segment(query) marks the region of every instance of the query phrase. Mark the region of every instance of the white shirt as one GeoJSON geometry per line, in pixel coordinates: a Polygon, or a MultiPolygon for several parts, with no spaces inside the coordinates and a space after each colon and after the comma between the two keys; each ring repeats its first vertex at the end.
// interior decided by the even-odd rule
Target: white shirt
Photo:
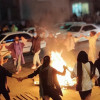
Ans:
{"type": "Polygon", "coordinates": [[[67,37],[65,41],[65,44],[67,51],[70,51],[75,49],[75,44],[80,38],[71,37],[67,37]]]}
{"type": "MultiPolygon", "coordinates": [[[[93,85],[92,81],[89,75],[90,71],[90,63],[88,61],[86,64],[82,64],[82,69],[83,73],[82,80],[82,91],[87,91],[92,89],[93,85]]],[[[75,65],[73,72],[74,72],[77,77],[77,65],[75,65]]],[[[95,71],[95,75],[98,79],[99,76],[99,73],[97,69],[95,71]]]]}
{"type": "Polygon", "coordinates": [[[75,42],[74,37],[68,37],[66,40],[66,45],[67,51],[71,51],[71,50],[75,49],[75,42]]]}
{"type": "Polygon", "coordinates": [[[40,42],[40,48],[45,48],[46,46],[46,41],[44,40],[40,42]]]}
{"type": "Polygon", "coordinates": [[[98,35],[95,35],[91,37],[87,37],[87,38],[89,41],[89,47],[91,48],[95,48],[96,46],[96,41],[98,37],[96,36],[98,35]]]}

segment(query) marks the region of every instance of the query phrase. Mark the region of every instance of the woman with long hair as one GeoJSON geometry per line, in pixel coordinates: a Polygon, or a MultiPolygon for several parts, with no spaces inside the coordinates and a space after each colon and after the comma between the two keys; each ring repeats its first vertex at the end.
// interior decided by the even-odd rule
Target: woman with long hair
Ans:
{"type": "Polygon", "coordinates": [[[32,78],[38,74],[39,74],[39,78],[40,82],[39,80],[40,86],[40,98],[41,96],[43,100],[49,100],[50,96],[53,100],[61,100],[61,97],[59,96],[62,96],[62,92],[60,88],[60,86],[57,79],[57,75],[55,74],[64,75],[65,75],[66,71],[66,67],[64,67],[64,71],[63,72],[59,72],[50,66],[50,57],[49,56],[45,56],[43,59],[43,64],[35,71],[31,74],[25,77],[19,78],[19,81],[21,81],[28,78],[32,78]]]}
{"type": "MultiPolygon", "coordinates": [[[[86,52],[84,51],[80,51],[77,58],[77,62],[76,66],[75,66],[73,71],[77,77],[77,81],[76,90],[80,92],[79,93],[81,98],[81,100],[90,100],[90,98],[92,90],[93,85],[92,82],[92,78],[94,75],[94,70],[93,63],[92,62],[88,60],[88,56],[86,52]]],[[[98,77],[99,77],[98,69],[97,71],[96,69],[95,76],[98,77]]]]}

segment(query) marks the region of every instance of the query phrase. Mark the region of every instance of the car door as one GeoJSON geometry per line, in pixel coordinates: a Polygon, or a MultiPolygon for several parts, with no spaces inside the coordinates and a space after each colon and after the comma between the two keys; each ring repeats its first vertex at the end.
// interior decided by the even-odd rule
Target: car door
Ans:
{"type": "MultiPolygon", "coordinates": [[[[28,41],[24,42],[25,46],[24,45],[23,51],[24,53],[29,52],[30,52],[30,51],[32,44],[31,42],[26,42],[28,41]]],[[[32,37],[32,36],[26,33],[20,33],[19,36],[20,38],[23,37],[26,39],[31,39],[32,37]]]]}

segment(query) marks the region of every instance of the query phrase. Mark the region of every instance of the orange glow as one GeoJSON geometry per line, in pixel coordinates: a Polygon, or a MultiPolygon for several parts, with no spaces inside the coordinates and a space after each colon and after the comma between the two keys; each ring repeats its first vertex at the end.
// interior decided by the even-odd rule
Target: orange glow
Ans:
{"type": "Polygon", "coordinates": [[[51,52],[51,65],[52,67],[61,72],[63,72],[63,67],[64,65],[68,67],[68,70],[66,70],[66,73],[65,76],[57,75],[57,78],[58,78],[59,83],[61,86],[72,86],[76,84],[76,79],[75,78],[71,78],[71,72],[73,71],[73,68],[69,67],[69,66],[67,66],[66,62],[63,60],[63,58],[61,57],[61,53],[58,53],[58,52],[54,52],[53,51],[51,52]],[[69,70],[69,71],[68,71],[69,70]]]}

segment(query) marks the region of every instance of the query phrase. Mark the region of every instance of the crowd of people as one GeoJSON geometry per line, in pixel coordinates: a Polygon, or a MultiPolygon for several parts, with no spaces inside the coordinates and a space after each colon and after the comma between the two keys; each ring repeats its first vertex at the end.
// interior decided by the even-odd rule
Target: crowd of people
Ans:
{"type": "Polygon", "coordinates": [[[77,81],[76,90],[80,92],[79,93],[81,98],[81,100],[90,100],[93,84],[92,83],[92,78],[95,76],[98,80],[100,79],[99,75],[100,69],[100,52],[99,55],[99,59],[96,58],[96,52],[97,54],[96,47],[96,41],[99,35],[100,35],[100,31],[99,33],[92,31],[91,30],[89,38],[83,35],[80,35],[80,37],[76,38],[70,33],[69,32],[64,40],[60,40],[59,38],[55,38],[53,34],[51,32],[48,37],[49,38],[45,38],[45,34],[43,31],[40,35],[36,32],[34,32],[34,36],[30,39],[28,40],[23,37],[21,37],[21,40],[23,41],[19,41],[19,37],[17,35],[15,38],[13,43],[8,46],[7,46],[4,44],[2,44],[0,48],[4,47],[7,48],[11,55],[14,61],[14,66],[16,66],[16,74],[17,74],[21,71],[22,63],[25,64],[25,62],[23,54],[23,48],[26,42],[30,42],[32,43],[32,47],[33,59],[32,69],[35,69],[35,71],[31,74],[27,76],[23,77],[16,77],[11,73],[4,68],[3,65],[3,64],[7,62],[7,58],[8,59],[6,55],[0,58],[0,59],[4,59],[0,61],[0,93],[1,95],[2,93],[6,100],[10,100],[9,91],[9,89],[6,83],[7,83],[7,76],[14,78],[15,78],[19,81],[23,81],[25,79],[32,78],[38,74],[39,74],[40,86],[39,84],[40,90],[40,97],[44,100],[48,100],[51,98],[54,100],[62,100],[61,97],[62,96],[63,96],[59,83],[57,79],[57,74],[61,75],[65,75],[67,67],[68,66],[64,66],[64,71],[62,72],[60,72],[51,67],[50,62],[50,54],[52,50],[58,50],[58,51],[62,50],[62,52],[67,52],[72,54],[70,55],[74,55],[75,51],[75,44],[83,37],[88,39],[89,43],[89,51],[88,55],[85,51],[80,51],[77,57],[77,61],[74,68],[72,73],[72,77],[77,77],[77,81]],[[41,61],[39,55],[42,49],[41,48],[40,41],[45,40],[46,42],[46,46],[44,50],[43,48],[44,54],[41,61]]]}
{"type": "Polygon", "coordinates": [[[78,16],[74,13],[71,17],[70,20],[75,21],[79,21],[80,23],[80,21],[88,23],[93,23],[100,24],[100,12],[99,12],[92,14],[82,14],[80,11],[80,16],[78,16]]]}
{"type": "Polygon", "coordinates": [[[18,31],[18,27],[14,24],[13,23],[10,27],[9,25],[0,26],[0,33],[10,32],[14,32],[18,31]]]}

